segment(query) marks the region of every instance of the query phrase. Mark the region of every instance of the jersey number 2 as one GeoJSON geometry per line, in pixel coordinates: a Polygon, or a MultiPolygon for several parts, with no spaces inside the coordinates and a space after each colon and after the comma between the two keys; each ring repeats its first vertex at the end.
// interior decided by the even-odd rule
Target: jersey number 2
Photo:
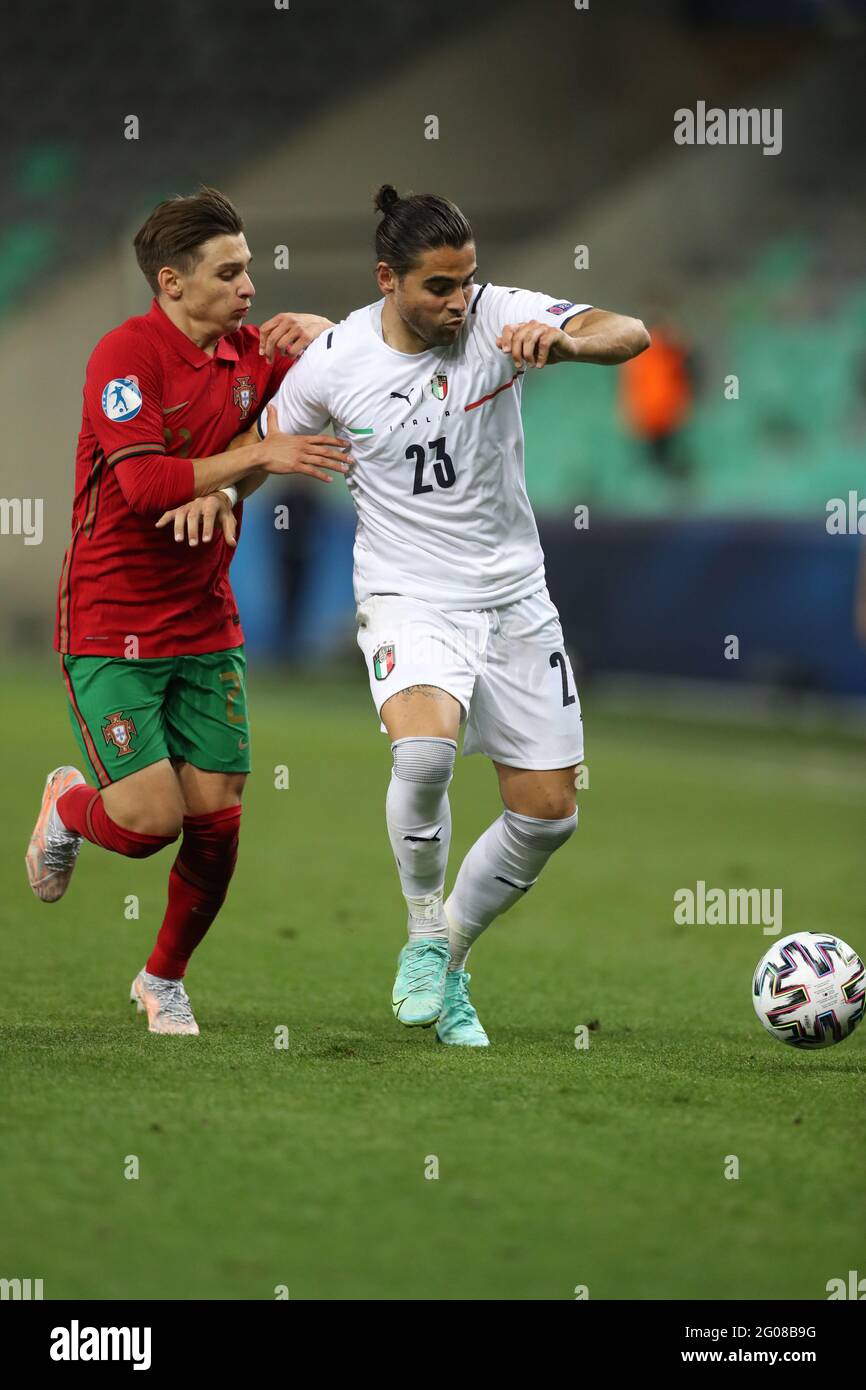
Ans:
{"type": "Polygon", "coordinates": [[[562,681],[562,696],[563,708],[575,702],[575,693],[569,693],[568,686],[568,676],[564,654],[558,651],[551,654],[549,658],[549,664],[551,668],[559,667],[562,681]]]}

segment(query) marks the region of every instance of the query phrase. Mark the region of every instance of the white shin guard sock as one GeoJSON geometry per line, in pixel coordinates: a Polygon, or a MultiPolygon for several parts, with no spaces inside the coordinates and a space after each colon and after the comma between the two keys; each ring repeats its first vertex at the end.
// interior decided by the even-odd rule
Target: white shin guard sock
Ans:
{"type": "Polygon", "coordinates": [[[472,846],[462,864],[447,903],[452,970],[462,968],[472,944],[493,920],[522,898],[534,883],[553,852],[567,841],[576,828],[577,812],[565,819],[547,820],[525,816],[506,809],[472,846]]]}
{"type": "Polygon", "coordinates": [[[451,834],[451,811],[447,793],[453,770],[457,746],[455,740],[440,737],[412,736],[396,740],[392,745],[394,764],[386,800],[386,818],[388,831],[408,909],[408,938],[435,937],[447,940],[448,928],[442,909],[445,877],[451,834]]]}

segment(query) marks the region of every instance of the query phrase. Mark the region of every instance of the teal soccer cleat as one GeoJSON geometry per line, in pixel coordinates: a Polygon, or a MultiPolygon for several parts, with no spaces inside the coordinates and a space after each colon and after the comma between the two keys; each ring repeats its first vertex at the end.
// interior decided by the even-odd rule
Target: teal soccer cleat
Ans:
{"type": "Polygon", "coordinates": [[[445,999],[446,979],[450,957],[447,941],[434,938],[421,938],[406,943],[398,958],[398,970],[392,994],[392,1008],[397,1019],[406,1026],[430,1026],[438,1019],[445,999]]]}
{"type": "Polygon", "coordinates": [[[437,1037],[439,1042],[470,1047],[489,1047],[489,1039],[469,998],[468,986],[471,976],[463,969],[448,972],[443,1008],[437,1024],[437,1037]]]}

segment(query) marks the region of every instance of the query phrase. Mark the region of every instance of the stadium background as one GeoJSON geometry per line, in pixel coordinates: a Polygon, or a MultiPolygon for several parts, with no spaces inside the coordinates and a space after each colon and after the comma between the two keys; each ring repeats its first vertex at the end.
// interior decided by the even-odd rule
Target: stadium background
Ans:
{"type": "MultiPolygon", "coordinates": [[[[753,964],[768,944],[760,929],[674,929],[670,895],[681,883],[784,884],[788,929],[831,927],[861,947],[865,655],[854,624],[860,537],[827,534],[827,501],[861,488],[866,427],[866,302],[862,7],[811,0],[570,3],[357,4],[83,3],[11,10],[4,20],[0,232],[0,394],[7,423],[2,496],[44,498],[43,544],[0,536],[0,631],[10,819],[2,909],[9,1088],[4,1274],[48,1272],[56,1295],[260,1297],[288,1244],[304,1253],[295,1297],[568,1297],[589,1266],[593,1297],[823,1296],[806,1270],[815,1242],[790,1228],[767,1235],[779,1165],[731,1201],[705,1166],[742,1144],[756,1161],[796,1152],[797,1181],[832,1150],[843,1202],[814,1194],[826,1279],[857,1262],[852,1231],[863,1214],[849,1086],[862,1077],[862,1038],[824,1057],[790,1057],[758,1033],[747,994],[753,964]],[[372,192],[379,183],[451,196],[475,225],[481,279],[533,288],[635,314],[678,339],[687,408],[664,455],[628,426],[621,373],[593,367],[540,373],[526,380],[527,479],[586,712],[590,782],[572,868],[554,863],[533,926],[497,926],[476,954],[491,989],[482,1014],[500,1044],[494,1079],[393,1033],[386,1004],[401,911],[380,817],[387,767],[354,641],[350,505],[338,487],[257,494],[232,571],[249,644],[258,777],[249,790],[241,866],[227,911],[195,966],[193,998],[213,1005],[202,1073],[188,1057],[158,1057],[115,1007],[156,922],[167,864],[98,863],[85,849],[71,897],[46,920],[24,894],[20,861],[44,772],[74,750],[50,647],[56,582],[67,535],[84,363],[99,336],[150,301],[131,254],[131,236],[156,200],[212,182],[239,204],[254,255],[255,322],[288,307],[340,316],[372,298],[372,192]],[[783,152],[674,144],[673,111],[706,106],[783,108],[783,152]],[[94,1163],[176,1143],[173,1183],[159,1179],[176,1231],[151,1230],[130,1260],[126,1238],[149,1209],[115,1185],[88,1187],[94,1163]],[[404,1134],[417,1121],[407,1165],[441,1145],[476,1164],[432,1236],[385,1138],[404,1134]],[[264,1059],[261,1014],[296,1037],[291,1086],[264,1059]],[[573,1027],[599,1014],[595,1067],[575,1105],[573,1027]],[[194,1125],[195,1159],[213,1167],[214,1205],[199,1209],[184,1116],[194,1125]],[[291,768],[290,800],[273,808],[272,767],[291,768]],[[401,1241],[407,1232],[430,1243],[406,1272],[401,1241]],[[315,1154],[317,1173],[291,1177],[288,1155],[315,1154]],[[543,1173],[544,1200],[518,1180],[523,1164],[543,1173]],[[291,502],[290,532],[272,527],[276,499],[291,502]],[[139,924],[123,918],[128,893],[148,904],[139,924]],[[477,1247],[468,1255],[459,1232],[475,1224],[477,1247]],[[139,139],[123,138],[129,114],[140,120],[139,139]]],[[[453,864],[496,810],[488,777],[473,763],[457,767],[453,864]]]]}

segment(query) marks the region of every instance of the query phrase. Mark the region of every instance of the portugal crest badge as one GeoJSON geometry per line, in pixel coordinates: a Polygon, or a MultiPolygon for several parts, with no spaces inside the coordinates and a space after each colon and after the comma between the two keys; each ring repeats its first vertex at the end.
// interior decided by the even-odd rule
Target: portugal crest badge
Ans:
{"type": "Polygon", "coordinates": [[[430,383],[433,396],[438,400],[442,401],[446,398],[448,390],[448,382],[446,373],[436,373],[432,378],[430,383]]]}
{"type": "Polygon", "coordinates": [[[119,711],[107,716],[102,731],[106,744],[112,743],[120,756],[135,752],[130,741],[137,732],[134,722],[131,718],[127,718],[119,711]]]}
{"type": "Polygon", "coordinates": [[[375,652],[373,658],[374,673],[377,680],[383,680],[393,671],[395,664],[395,649],[394,644],[383,644],[375,652]]]}
{"type": "Polygon", "coordinates": [[[233,401],[239,407],[241,420],[245,419],[257,401],[257,394],[255,386],[248,374],[235,379],[233,393],[233,401]]]}

